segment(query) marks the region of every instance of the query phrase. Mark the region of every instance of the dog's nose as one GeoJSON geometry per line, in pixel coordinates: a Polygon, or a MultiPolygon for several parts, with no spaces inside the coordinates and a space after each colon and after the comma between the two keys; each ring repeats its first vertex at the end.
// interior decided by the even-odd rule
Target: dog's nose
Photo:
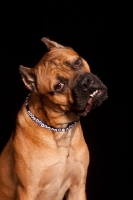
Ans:
{"type": "Polygon", "coordinates": [[[92,79],[89,78],[91,77],[86,76],[80,81],[79,85],[79,89],[84,90],[82,91],[87,91],[89,86],[92,84],[92,79]]]}

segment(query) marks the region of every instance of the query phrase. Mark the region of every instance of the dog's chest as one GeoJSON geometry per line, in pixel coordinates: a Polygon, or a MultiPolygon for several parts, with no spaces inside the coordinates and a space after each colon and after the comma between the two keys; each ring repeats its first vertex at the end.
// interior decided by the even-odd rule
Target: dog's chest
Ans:
{"type": "MultiPolygon", "coordinates": [[[[42,196],[44,195],[43,199],[51,199],[54,195],[54,197],[63,196],[68,189],[72,184],[78,185],[80,182],[81,178],[85,175],[85,171],[82,163],[81,162],[77,151],[73,149],[71,142],[72,138],[72,134],[68,134],[64,135],[60,134],[57,134],[56,137],[57,148],[52,150],[52,151],[47,154],[47,158],[45,160],[44,158],[45,168],[40,174],[39,182],[40,194],[42,196]],[[49,165],[48,165],[45,163],[49,163],[49,165]],[[51,190],[52,187],[52,192],[51,190]]],[[[59,199],[61,198],[56,198],[59,199]]]]}
{"type": "Polygon", "coordinates": [[[49,200],[50,199],[52,199],[52,196],[57,196],[55,197],[61,196],[66,192],[71,185],[72,184],[78,185],[80,183],[81,177],[83,177],[85,172],[84,169],[84,168],[80,161],[76,160],[75,155],[74,157],[73,152],[71,155],[71,150],[70,150],[68,158],[67,155],[68,153],[65,148],[61,147],[60,150],[63,153],[60,153],[60,157],[57,162],[45,169],[40,178],[39,185],[41,189],[40,195],[44,195],[45,198],[49,200]],[[51,189],[52,187],[52,191],[51,189]]]}

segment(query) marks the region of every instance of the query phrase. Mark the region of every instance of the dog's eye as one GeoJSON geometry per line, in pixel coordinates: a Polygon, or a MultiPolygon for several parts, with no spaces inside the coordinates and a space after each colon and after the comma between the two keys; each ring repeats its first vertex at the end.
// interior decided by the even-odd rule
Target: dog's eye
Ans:
{"type": "Polygon", "coordinates": [[[79,59],[77,59],[74,63],[74,67],[77,68],[81,67],[82,63],[82,61],[80,57],[79,59]]]}
{"type": "Polygon", "coordinates": [[[55,85],[54,90],[55,88],[55,91],[59,92],[63,90],[65,84],[63,83],[57,83],[59,84],[55,85]]]}

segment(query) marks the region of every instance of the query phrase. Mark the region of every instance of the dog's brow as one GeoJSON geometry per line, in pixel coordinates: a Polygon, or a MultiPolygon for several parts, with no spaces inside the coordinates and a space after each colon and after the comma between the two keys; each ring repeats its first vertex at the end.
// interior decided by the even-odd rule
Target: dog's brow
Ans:
{"type": "Polygon", "coordinates": [[[80,57],[78,57],[72,61],[71,62],[67,60],[67,62],[66,60],[64,64],[74,69],[81,69],[83,66],[82,58],[80,57]],[[76,66],[75,63],[78,61],[80,61],[80,64],[76,66]]]}
{"type": "Polygon", "coordinates": [[[58,75],[57,76],[57,80],[62,81],[60,82],[66,83],[68,80],[62,76],[58,75]]]}

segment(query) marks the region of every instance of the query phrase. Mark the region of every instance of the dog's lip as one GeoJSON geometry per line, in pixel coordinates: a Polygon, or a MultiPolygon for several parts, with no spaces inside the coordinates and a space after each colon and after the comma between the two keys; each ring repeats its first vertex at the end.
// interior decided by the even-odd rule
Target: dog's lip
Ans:
{"type": "Polygon", "coordinates": [[[97,89],[95,91],[89,95],[89,99],[85,108],[80,114],[79,112],[80,116],[85,116],[89,113],[87,112],[90,112],[91,109],[93,104],[93,98],[96,96],[101,94],[101,90],[97,89]]]}

